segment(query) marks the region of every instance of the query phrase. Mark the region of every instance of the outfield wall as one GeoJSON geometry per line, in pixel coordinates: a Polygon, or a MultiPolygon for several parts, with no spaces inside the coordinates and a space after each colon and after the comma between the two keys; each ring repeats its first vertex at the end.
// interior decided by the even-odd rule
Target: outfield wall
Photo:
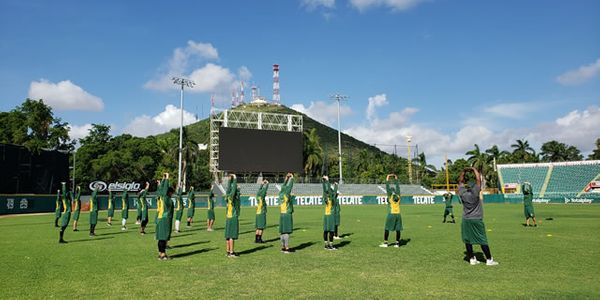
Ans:
{"type": "MultiPolygon", "coordinates": [[[[0,215],[11,214],[53,212],[55,209],[55,195],[0,195],[0,215]]],[[[534,203],[573,204],[585,204],[600,203],[600,195],[589,195],[581,197],[554,197],[534,198],[534,203]]],[[[384,195],[366,195],[364,196],[340,196],[341,205],[385,205],[388,198],[384,195]]],[[[416,205],[430,205],[443,204],[443,197],[430,195],[410,195],[405,196],[401,196],[401,204],[416,205]]],[[[521,204],[523,201],[522,195],[498,194],[484,195],[484,202],[491,203],[521,204]]],[[[300,195],[298,196],[293,196],[294,206],[300,206],[323,205],[322,196],[312,196],[300,195]]],[[[241,198],[241,206],[256,206],[256,196],[243,195],[241,198]]],[[[195,198],[196,208],[207,208],[207,194],[201,194],[195,198]]],[[[107,210],[107,195],[98,196],[100,210],[107,210]]],[[[270,206],[274,206],[279,205],[279,199],[275,196],[267,196],[266,203],[270,206]]],[[[156,201],[153,195],[146,199],[150,209],[156,208],[156,201]]],[[[129,203],[130,209],[137,209],[137,204],[136,197],[129,197],[129,203]]],[[[89,196],[82,196],[82,206],[83,210],[87,210],[89,200],[89,196]]],[[[120,210],[122,203],[120,197],[115,197],[115,210],[120,210]]],[[[222,197],[218,197],[215,201],[215,206],[224,206],[225,203],[222,197]]],[[[187,198],[184,198],[184,206],[187,206],[187,198]]],[[[454,201],[456,205],[459,205],[455,195],[454,201]]]]}

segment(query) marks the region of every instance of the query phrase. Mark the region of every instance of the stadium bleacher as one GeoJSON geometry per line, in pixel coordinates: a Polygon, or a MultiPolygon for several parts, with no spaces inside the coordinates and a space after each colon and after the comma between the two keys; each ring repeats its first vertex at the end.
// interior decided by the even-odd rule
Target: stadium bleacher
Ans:
{"type": "MultiPolygon", "coordinates": [[[[500,181],[505,187],[508,184],[519,184],[525,181],[529,181],[532,185],[535,196],[542,197],[571,197],[584,194],[583,190],[592,180],[600,180],[600,161],[587,161],[565,162],[549,163],[527,164],[516,164],[498,165],[498,173],[500,181]]],[[[515,192],[520,193],[520,188],[515,192]]]]}

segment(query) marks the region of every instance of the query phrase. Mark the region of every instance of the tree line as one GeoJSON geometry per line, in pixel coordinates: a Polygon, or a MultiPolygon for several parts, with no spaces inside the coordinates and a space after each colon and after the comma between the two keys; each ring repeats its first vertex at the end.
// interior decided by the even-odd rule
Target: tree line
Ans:
{"type": "MultiPolygon", "coordinates": [[[[110,126],[103,124],[93,124],[86,137],[76,141],[69,136],[69,124],[54,116],[52,109],[41,100],[26,99],[21,105],[8,112],[0,112],[0,143],[23,145],[33,152],[44,150],[57,150],[73,152],[78,141],[80,145],[76,152],[74,175],[78,182],[90,182],[95,180],[128,182],[132,181],[141,182],[160,177],[165,171],[177,175],[178,151],[178,130],[173,130],[166,134],[141,138],[125,134],[114,136],[110,135],[110,126]]],[[[346,152],[342,155],[344,183],[371,183],[382,182],[386,175],[391,172],[398,174],[400,182],[419,184],[429,187],[433,184],[446,184],[445,171],[447,167],[451,184],[457,182],[460,172],[466,167],[475,167],[480,171],[489,187],[497,187],[497,176],[493,164],[574,161],[585,159],[578,148],[553,140],[543,144],[537,153],[526,140],[518,140],[507,150],[502,150],[496,145],[484,150],[475,144],[473,149],[466,152],[465,157],[452,161],[439,169],[427,163],[426,153],[419,153],[411,161],[412,176],[409,176],[407,159],[380,151],[374,151],[364,148],[346,152]]],[[[339,178],[337,149],[323,149],[320,138],[315,128],[304,131],[304,177],[304,181],[311,182],[323,175],[328,175],[332,178],[339,178]]],[[[188,129],[184,127],[183,137],[182,168],[184,186],[194,186],[198,190],[209,189],[212,178],[209,168],[209,150],[199,150],[198,144],[202,142],[189,137],[188,129]]],[[[600,137],[596,141],[596,148],[586,159],[600,159],[600,137]]]]}

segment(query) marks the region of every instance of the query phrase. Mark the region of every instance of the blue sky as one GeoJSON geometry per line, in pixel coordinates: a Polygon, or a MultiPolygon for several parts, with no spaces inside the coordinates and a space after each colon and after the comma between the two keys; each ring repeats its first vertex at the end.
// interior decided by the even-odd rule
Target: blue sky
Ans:
{"type": "Polygon", "coordinates": [[[220,107],[226,107],[230,100],[231,87],[242,81],[259,86],[264,97],[271,98],[272,63],[281,64],[281,102],[330,125],[335,125],[336,106],[328,98],[334,91],[350,96],[342,110],[342,130],[371,144],[403,144],[407,134],[438,166],[446,153],[452,158],[460,157],[476,143],[485,149],[494,144],[506,149],[515,139],[526,139],[537,148],[544,142],[553,139],[577,146],[587,154],[600,135],[600,1],[325,0],[271,1],[181,1],[174,3],[163,1],[34,1],[0,0],[0,110],[9,111],[28,97],[43,98],[54,107],[56,115],[73,125],[73,136],[80,137],[93,122],[111,124],[114,135],[126,132],[141,136],[167,130],[178,123],[178,107],[179,91],[165,79],[177,74],[193,78],[199,84],[186,94],[186,121],[193,121],[194,115],[207,116],[212,94],[220,107]]]}

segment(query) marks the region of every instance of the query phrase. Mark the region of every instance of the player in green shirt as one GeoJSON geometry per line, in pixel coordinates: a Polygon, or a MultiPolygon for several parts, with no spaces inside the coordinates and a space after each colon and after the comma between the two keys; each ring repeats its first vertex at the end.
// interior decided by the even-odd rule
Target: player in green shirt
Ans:
{"type": "Polygon", "coordinates": [[[107,224],[108,226],[112,226],[112,218],[114,217],[114,213],[115,203],[112,193],[112,191],[109,187],[109,193],[107,203],[107,224]]]}
{"type": "Polygon", "coordinates": [[[158,242],[159,260],[165,260],[169,259],[166,253],[167,242],[170,238],[172,228],[172,221],[169,213],[173,210],[173,204],[171,197],[173,190],[169,185],[169,174],[165,173],[157,188],[157,216],[156,235],[155,237],[158,242]]]}
{"type": "Polygon", "coordinates": [[[193,219],[195,212],[195,198],[194,187],[192,186],[189,191],[187,198],[187,227],[191,227],[193,220],[193,219]]]}
{"type": "Polygon", "coordinates": [[[213,231],[213,227],[215,219],[214,206],[214,200],[215,194],[213,193],[213,189],[216,188],[216,184],[212,184],[210,192],[207,201],[207,231],[213,231]]]}
{"type": "Polygon", "coordinates": [[[140,216],[140,232],[141,236],[146,234],[145,229],[147,225],[149,220],[148,215],[148,204],[146,198],[149,187],[150,186],[149,182],[146,182],[145,188],[139,192],[138,197],[138,207],[140,210],[141,215],[140,216]]]}
{"type": "Polygon", "coordinates": [[[123,193],[121,198],[122,204],[122,226],[121,230],[127,230],[126,224],[128,217],[129,203],[129,199],[128,190],[124,188],[123,193]]]}
{"type": "Polygon", "coordinates": [[[529,182],[524,182],[522,185],[521,189],[523,194],[524,204],[524,213],[526,220],[526,226],[530,226],[530,219],[534,220],[533,221],[534,227],[537,227],[537,224],[534,211],[533,204],[533,193],[531,185],[529,182]]]}
{"type": "Polygon", "coordinates": [[[59,243],[68,243],[64,239],[64,231],[68,226],[71,216],[72,197],[72,193],[67,194],[66,189],[66,182],[62,182],[61,195],[61,200],[63,209],[62,213],[61,226],[59,243]]]}
{"type": "Polygon", "coordinates": [[[384,236],[384,241],[379,247],[388,247],[388,243],[389,231],[396,231],[396,243],[392,246],[396,247],[400,247],[401,236],[401,232],[403,228],[402,220],[400,212],[400,203],[401,199],[400,194],[400,189],[397,177],[397,175],[393,174],[388,174],[386,178],[386,185],[388,208],[388,213],[386,218],[384,236]],[[394,177],[393,183],[389,178],[394,177]],[[392,187],[392,182],[394,185],[392,187]]]}
{"type": "Polygon", "coordinates": [[[73,200],[74,205],[72,219],[73,217],[73,231],[80,231],[77,229],[77,225],[80,214],[81,208],[81,202],[80,197],[81,195],[80,190],[80,186],[76,186],[76,194],[73,200]]]}
{"type": "Polygon", "coordinates": [[[443,219],[443,223],[446,223],[447,216],[450,215],[452,219],[451,223],[455,223],[455,218],[453,212],[453,207],[452,202],[453,196],[452,194],[447,192],[443,195],[445,206],[444,214],[443,219]]]}
{"type": "Polygon", "coordinates": [[[237,179],[235,174],[231,174],[230,179],[228,185],[226,196],[226,212],[225,235],[227,250],[227,257],[237,257],[238,255],[234,250],[234,241],[238,239],[239,233],[239,222],[240,204],[239,193],[237,185],[237,179]]]}
{"type": "Polygon", "coordinates": [[[325,206],[323,221],[323,237],[325,244],[325,250],[338,250],[333,245],[333,239],[335,228],[335,217],[334,208],[335,196],[337,193],[337,184],[332,189],[328,176],[323,176],[322,180],[323,194],[323,203],[325,206]]]}
{"type": "Polygon", "coordinates": [[[293,187],[294,179],[293,174],[288,173],[282,186],[279,194],[280,210],[280,214],[279,229],[282,246],[281,252],[286,253],[291,253],[289,246],[290,235],[293,231],[293,214],[294,210],[291,192],[293,187]]]}
{"type": "Polygon", "coordinates": [[[90,237],[94,237],[95,235],[95,228],[97,223],[98,211],[97,188],[93,188],[90,200],[90,211],[89,215],[90,233],[89,232],[90,237]]]}
{"type": "Polygon", "coordinates": [[[175,210],[175,220],[176,218],[175,225],[175,231],[176,233],[180,233],[180,225],[183,214],[184,207],[183,202],[183,196],[182,194],[183,192],[180,186],[177,191],[176,197],[175,210]]]}
{"type": "Polygon", "coordinates": [[[58,222],[61,216],[62,212],[62,207],[60,195],[60,190],[61,189],[57,190],[55,208],[55,227],[59,227],[58,222]]]}
{"type": "Polygon", "coordinates": [[[258,190],[256,197],[257,205],[256,210],[255,227],[256,225],[255,238],[255,243],[266,243],[262,239],[263,232],[266,227],[266,220],[267,208],[266,197],[269,185],[269,182],[266,180],[264,180],[258,190]]]}

